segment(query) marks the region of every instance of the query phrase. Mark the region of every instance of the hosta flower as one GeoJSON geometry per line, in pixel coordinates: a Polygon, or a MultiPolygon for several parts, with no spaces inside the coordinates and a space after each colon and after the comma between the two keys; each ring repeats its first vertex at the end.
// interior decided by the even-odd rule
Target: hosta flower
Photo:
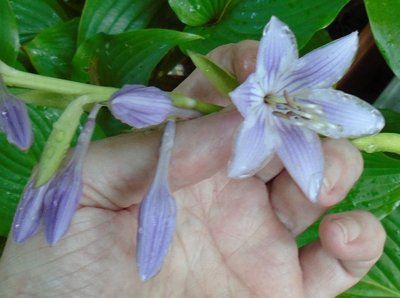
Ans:
{"type": "Polygon", "coordinates": [[[17,97],[9,93],[0,75],[0,131],[4,132],[7,136],[8,142],[13,144],[22,150],[27,150],[31,146],[33,139],[33,134],[30,121],[25,104],[17,97]]]}
{"type": "Polygon", "coordinates": [[[114,117],[131,126],[137,128],[143,128],[159,124],[166,120],[171,116],[185,118],[189,118],[198,116],[198,113],[194,111],[185,109],[177,108],[173,106],[171,97],[165,92],[155,87],[148,87],[140,85],[125,85],[118,91],[112,95],[109,102],[110,110],[114,117]]]}
{"type": "Polygon", "coordinates": [[[68,229],[79,203],[82,193],[83,184],[82,181],[82,170],[84,158],[88,148],[95,125],[95,118],[101,106],[97,104],[92,110],[79,137],[77,146],[70,156],[66,158],[63,164],[50,181],[39,187],[35,188],[36,173],[34,172],[30,181],[25,189],[15,215],[13,223],[13,239],[17,242],[22,242],[34,235],[42,217],[44,217],[45,230],[45,234],[47,242],[52,245],[59,241],[68,229]]]}
{"type": "Polygon", "coordinates": [[[169,189],[168,176],[169,163],[174,140],[175,130],[175,123],[171,120],[166,126],[161,146],[159,160],[156,171],[155,177],[140,206],[139,213],[139,224],[137,238],[137,264],[140,277],[143,281],[148,280],[158,273],[163,263],[171,242],[175,228],[176,216],[176,203],[169,189]]]}
{"type": "Polygon", "coordinates": [[[262,168],[276,152],[287,170],[310,200],[315,201],[319,193],[323,176],[323,158],[320,141],[318,134],[333,138],[346,138],[377,133],[384,126],[384,119],[378,111],[368,104],[356,97],[331,88],[333,84],[339,80],[351,64],[357,50],[358,40],[357,34],[353,33],[334,41],[299,58],[295,38],[290,28],[273,16],[264,30],[258,53],[255,72],[250,75],[247,80],[230,94],[233,102],[244,118],[235,142],[234,153],[229,165],[229,176],[238,178],[250,176],[262,168]]]}

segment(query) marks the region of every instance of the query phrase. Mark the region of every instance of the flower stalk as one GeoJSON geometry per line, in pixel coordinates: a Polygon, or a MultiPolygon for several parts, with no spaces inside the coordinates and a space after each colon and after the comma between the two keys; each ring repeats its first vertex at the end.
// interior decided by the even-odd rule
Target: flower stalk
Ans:
{"type": "MultiPolygon", "coordinates": [[[[103,102],[109,99],[111,95],[118,91],[118,88],[100,86],[77,82],[34,74],[18,70],[9,66],[0,60],[0,75],[2,75],[6,85],[16,87],[55,93],[74,96],[86,95],[90,98],[94,98],[91,100],[98,103],[103,102]]],[[[221,109],[219,106],[183,96],[175,92],[170,92],[173,99],[173,105],[179,108],[193,109],[203,114],[209,114],[221,109]]]]}
{"type": "Polygon", "coordinates": [[[400,154],[400,135],[395,133],[380,133],[375,135],[363,137],[352,140],[352,143],[360,150],[364,151],[368,153],[381,152],[388,152],[393,153],[400,154]]]}

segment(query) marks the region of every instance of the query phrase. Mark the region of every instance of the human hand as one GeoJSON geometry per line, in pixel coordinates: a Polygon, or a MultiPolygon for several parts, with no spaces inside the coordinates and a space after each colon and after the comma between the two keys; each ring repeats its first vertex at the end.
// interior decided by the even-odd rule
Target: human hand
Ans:
{"type": "MultiPolygon", "coordinates": [[[[359,153],[349,142],[342,140],[326,140],[323,144],[326,165],[324,185],[317,203],[313,204],[308,201],[284,169],[278,159],[274,158],[256,177],[239,180],[227,179],[226,166],[231,154],[233,138],[242,118],[237,112],[229,108],[222,112],[178,124],[169,180],[177,202],[178,214],[176,231],[169,254],[160,273],[150,281],[142,283],[136,271],[135,254],[138,205],[154,174],[161,133],[157,131],[126,134],[100,141],[92,145],[85,161],[84,172],[84,194],[70,229],[66,236],[54,247],[48,247],[41,232],[21,246],[9,239],[0,264],[0,297],[7,297],[333,297],[355,284],[381,256],[385,234],[378,220],[368,213],[359,211],[325,216],[320,228],[320,240],[298,250],[294,238],[332,206],[343,198],[361,173],[362,161],[359,153]]],[[[224,46],[213,52],[211,57],[220,64],[231,71],[242,81],[253,71],[258,43],[254,42],[243,42],[237,45],[224,46]]],[[[209,84],[197,70],[177,90],[192,97],[224,105],[229,104],[209,84]]]]}

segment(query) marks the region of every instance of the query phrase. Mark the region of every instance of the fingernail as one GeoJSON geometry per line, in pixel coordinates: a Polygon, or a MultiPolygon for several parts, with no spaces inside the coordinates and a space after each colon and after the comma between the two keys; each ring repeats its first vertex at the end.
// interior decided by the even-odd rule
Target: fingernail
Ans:
{"type": "Polygon", "coordinates": [[[322,194],[323,193],[328,194],[334,187],[339,180],[342,173],[342,171],[339,160],[335,158],[329,157],[325,161],[325,176],[323,180],[322,194]]]}
{"type": "Polygon", "coordinates": [[[342,233],[344,241],[344,243],[348,243],[354,240],[360,235],[361,229],[361,228],[358,222],[351,217],[347,216],[343,216],[343,217],[336,218],[332,220],[340,229],[342,233]]]}

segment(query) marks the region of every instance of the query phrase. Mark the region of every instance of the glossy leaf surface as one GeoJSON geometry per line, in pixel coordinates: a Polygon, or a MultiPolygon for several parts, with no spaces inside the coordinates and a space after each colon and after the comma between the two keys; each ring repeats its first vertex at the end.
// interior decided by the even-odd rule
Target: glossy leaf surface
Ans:
{"type": "MultiPolygon", "coordinates": [[[[220,45],[239,41],[247,39],[252,39],[259,40],[263,29],[266,24],[272,16],[277,16],[291,28],[295,34],[300,48],[304,46],[317,31],[329,25],[348,1],[349,0],[303,0],[293,1],[289,0],[277,1],[272,1],[232,0],[227,7],[222,17],[216,22],[208,23],[202,26],[187,26],[186,31],[201,35],[206,39],[190,43],[186,48],[203,54],[207,53],[214,48],[220,45]]],[[[190,14],[190,8],[185,13],[190,14]]]]}
{"type": "Polygon", "coordinates": [[[199,38],[197,35],[170,30],[160,29],[143,29],[114,35],[98,34],[80,46],[73,62],[74,68],[74,78],[80,81],[94,83],[109,86],[121,87],[124,84],[147,84],[151,74],[154,68],[171,48],[193,40],[199,38]]]}
{"type": "Polygon", "coordinates": [[[399,53],[400,41],[400,33],[399,29],[400,25],[400,20],[399,16],[400,8],[400,1],[392,0],[384,0],[380,1],[372,0],[366,0],[365,3],[373,36],[378,46],[386,61],[398,78],[400,78],[400,57],[399,53]]]}

